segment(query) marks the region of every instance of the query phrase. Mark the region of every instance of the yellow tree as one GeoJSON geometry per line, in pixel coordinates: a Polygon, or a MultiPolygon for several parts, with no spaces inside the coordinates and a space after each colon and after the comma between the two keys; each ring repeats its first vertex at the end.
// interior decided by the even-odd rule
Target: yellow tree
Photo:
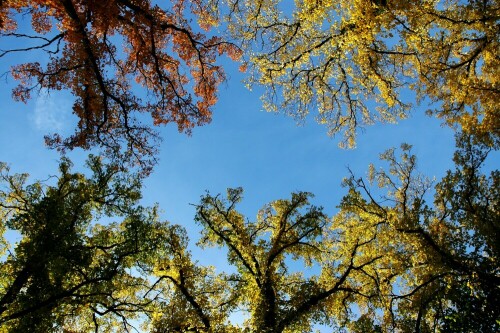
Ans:
{"type": "Polygon", "coordinates": [[[225,78],[223,69],[215,63],[217,56],[227,54],[234,58],[239,56],[239,50],[219,37],[211,37],[200,29],[193,28],[188,17],[198,17],[203,28],[208,29],[215,21],[213,15],[202,7],[199,1],[174,1],[162,8],[146,0],[83,1],[79,0],[48,1],[36,0],[5,0],[0,3],[0,35],[2,46],[0,57],[13,63],[10,74],[21,83],[13,91],[14,100],[26,101],[34,90],[67,90],[74,95],[73,112],[79,120],[75,133],[65,139],[56,134],[45,138],[50,146],[62,149],[71,149],[76,147],[89,148],[96,145],[106,148],[110,154],[134,163],[141,163],[143,171],[148,172],[155,160],[156,135],[154,130],[139,120],[141,113],[150,114],[155,125],[175,123],[180,131],[189,132],[192,127],[208,123],[211,118],[211,109],[217,99],[217,87],[225,78]],[[39,62],[19,63],[10,56],[20,52],[37,52],[39,62]],[[31,17],[31,28],[18,24],[22,17],[31,17]],[[143,94],[135,88],[139,85],[147,91],[143,94]]]}
{"type": "Polygon", "coordinates": [[[151,321],[147,327],[148,331],[156,333],[167,332],[174,332],[178,333],[185,332],[240,332],[236,326],[231,325],[229,318],[230,313],[236,309],[237,281],[234,276],[215,272],[215,267],[205,267],[192,260],[191,253],[187,250],[188,244],[188,238],[185,229],[178,227],[176,231],[165,244],[167,256],[163,257],[155,265],[155,269],[153,273],[155,277],[154,290],[159,295],[150,315],[151,321]]]}
{"type": "Polygon", "coordinates": [[[384,316],[374,321],[386,331],[415,332],[493,332],[500,330],[500,259],[499,170],[493,170],[488,177],[480,171],[490,151],[489,142],[483,143],[467,135],[460,135],[457,140],[458,149],[455,155],[456,170],[450,171],[434,188],[434,206],[426,203],[432,196],[430,182],[416,173],[416,157],[410,153],[408,145],[404,145],[401,159],[396,158],[393,150],[386,151],[381,157],[389,163],[389,170],[370,168],[369,182],[375,182],[382,189],[377,191],[364,180],[353,176],[346,181],[350,193],[343,199],[340,212],[336,219],[347,221],[348,229],[355,234],[377,229],[375,245],[384,256],[374,271],[379,291],[379,303],[373,306],[383,309],[384,316]]]}
{"type": "Polygon", "coordinates": [[[344,145],[353,146],[357,128],[377,121],[390,122],[407,117],[414,102],[434,102],[429,112],[441,117],[450,125],[460,125],[467,132],[482,136],[490,132],[495,134],[494,139],[498,140],[500,129],[499,103],[500,99],[499,77],[500,59],[498,55],[500,32],[498,22],[500,7],[497,0],[466,1],[418,0],[401,1],[361,0],[335,1],[313,0],[298,0],[294,2],[263,0],[258,1],[230,0],[230,32],[242,42],[249,56],[245,65],[250,72],[249,84],[265,85],[264,105],[267,110],[279,110],[302,120],[310,111],[317,109],[317,121],[327,125],[331,134],[344,132],[344,145]]]}
{"type": "Polygon", "coordinates": [[[227,200],[206,194],[197,208],[196,219],[203,227],[200,245],[224,247],[227,251],[228,262],[237,269],[233,275],[215,275],[205,268],[195,268],[184,251],[180,251],[159,266],[158,275],[174,289],[170,297],[164,293],[166,301],[162,311],[157,316],[155,332],[229,332],[234,331],[261,332],[310,332],[314,323],[335,324],[343,323],[349,319],[351,304],[357,300],[363,302],[374,296],[375,286],[369,275],[369,268],[382,256],[364,253],[374,238],[363,236],[351,238],[349,243],[345,242],[343,233],[332,224],[320,208],[310,205],[309,201],[310,193],[294,193],[289,200],[277,200],[265,206],[259,213],[255,222],[248,221],[235,208],[242,198],[242,188],[228,190],[227,200]],[[227,315],[237,309],[242,310],[247,319],[243,327],[229,325],[227,315]],[[293,265],[301,267],[298,271],[293,265]],[[363,284],[362,280],[371,282],[363,284]]]}

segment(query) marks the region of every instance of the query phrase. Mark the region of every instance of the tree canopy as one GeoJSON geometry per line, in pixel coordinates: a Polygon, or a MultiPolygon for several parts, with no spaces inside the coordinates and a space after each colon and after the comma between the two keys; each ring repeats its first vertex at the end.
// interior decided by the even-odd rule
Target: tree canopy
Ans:
{"type": "MultiPolygon", "coordinates": [[[[284,1],[198,0],[154,4],[145,0],[0,0],[0,39],[10,47],[0,50],[0,58],[12,60],[19,52],[40,55],[39,61],[14,63],[9,72],[20,83],[13,91],[14,99],[26,102],[32,92],[65,90],[74,95],[72,111],[79,118],[75,132],[67,138],[55,133],[46,137],[47,145],[60,149],[103,147],[102,156],[89,156],[84,172],[76,172],[69,158],[61,157],[58,175],[29,183],[27,174],[12,174],[6,163],[0,163],[0,332],[34,332],[275,333],[314,332],[318,324],[336,332],[419,332],[500,332],[500,171],[486,162],[500,148],[499,103],[499,3],[495,0],[406,1],[358,0],[335,2],[297,0],[291,5],[284,1]],[[332,216],[313,204],[313,193],[296,191],[288,197],[268,202],[251,218],[242,210],[243,188],[228,188],[226,196],[207,193],[193,207],[194,220],[180,226],[161,220],[159,206],[141,207],[142,182],[155,165],[159,136],[153,126],[174,122],[182,133],[209,122],[225,72],[216,60],[223,54],[243,61],[241,70],[249,74],[248,84],[265,86],[264,107],[303,119],[315,108],[319,122],[327,125],[331,134],[344,133],[344,146],[354,146],[357,130],[376,121],[391,122],[407,117],[417,103],[430,103],[429,113],[441,118],[456,130],[454,165],[438,182],[421,175],[410,144],[381,153],[382,167],[369,166],[367,176],[359,177],[351,169],[342,183],[346,192],[332,216]],[[226,265],[214,266],[198,262],[193,248],[218,252],[226,265]],[[220,24],[225,31],[211,34],[209,28],[220,24]]],[[[232,158],[231,152],[223,151],[224,158],[232,158]]]]}
{"type": "Polygon", "coordinates": [[[20,40],[21,46],[0,50],[0,58],[6,59],[8,55],[23,52],[41,52],[40,61],[14,64],[10,72],[20,83],[13,91],[13,99],[26,101],[35,90],[69,90],[74,96],[73,112],[79,120],[75,133],[64,139],[58,133],[45,137],[49,146],[65,149],[79,147],[87,149],[96,145],[103,147],[112,155],[141,164],[144,171],[148,171],[154,162],[158,137],[153,129],[142,120],[139,114],[144,113],[150,114],[155,125],[170,123],[177,124],[179,131],[189,132],[192,127],[211,122],[211,109],[217,99],[217,87],[225,78],[224,70],[214,62],[219,55],[226,54],[234,59],[239,56],[239,49],[217,36],[210,36],[199,29],[193,29],[188,15],[199,17],[203,27],[209,29],[213,20],[198,1],[175,1],[168,5],[153,5],[148,1],[123,0],[115,1],[15,1],[7,0],[2,2],[0,10],[0,35],[2,42],[20,40]],[[31,26],[27,27],[19,18],[31,17],[31,26]],[[136,86],[142,86],[148,93],[140,93],[136,86]]]}
{"type": "Polygon", "coordinates": [[[237,271],[231,274],[216,274],[210,270],[196,269],[185,253],[176,256],[159,271],[161,277],[174,285],[176,291],[164,305],[154,324],[155,332],[173,331],[186,332],[312,332],[315,323],[348,332],[491,332],[500,330],[500,285],[498,245],[500,241],[498,169],[485,176],[481,169],[492,148],[467,134],[457,136],[458,148],[455,157],[456,168],[435,184],[417,172],[417,159],[411,152],[411,146],[404,144],[398,159],[393,148],[380,155],[389,167],[377,169],[371,165],[367,180],[350,175],[344,182],[349,191],[340,204],[340,211],[332,218],[328,218],[319,207],[310,205],[311,194],[300,192],[292,194],[291,199],[274,201],[260,210],[255,221],[251,221],[236,211],[236,205],[242,200],[242,189],[229,189],[226,201],[219,196],[205,195],[197,207],[196,219],[203,227],[199,245],[222,247],[227,250],[227,260],[237,271]],[[243,326],[226,325],[228,314],[238,309],[247,314],[243,326]],[[296,264],[307,269],[293,270],[296,264]],[[179,308],[186,308],[186,313],[179,312],[179,308]],[[179,316],[184,326],[179,327],[179,316]]]}
{"type": "Polygon", "coordinates": [[[92,157],[88,164],[92,173],[90,177],[70,171],[71,163],[64,159],[60,166],[60,175],[49,185],[38,182],[26,186],[26,175],[9,175],[7,166],[2,165],[2,189],[0,193],[0,216],[2,220],[2,259],[0,265],[0,328],[7,332],[43,331],[114,332],[128,331],[140,324],[144,332],[312,332],[316,324],[351,332],[493,332],[500,328],[500,292],[499,257],[500,231],[498,169],[486,176],[481,169],[492,148],[475,137],[463,134],[457,138],[456,168],[435,185],[416,171],[417,162],[410,145],[403,145],[400,159],[392,148],[380,156],[389,166],[378,169],[371,165],[366,179],[349,176],[345,181],[348,192],[339,205],[340,211],[330,219],[320,208],[310,204],[311,193],[293,192],[290,198],[273,201],[262,208],[253,222],[237,211],[243,192],[242,188],[228,189],[227,198],[206,194],[196,206],[195,220],[202,228],[198,246],[223,248],[229,268],[206,266],[196,261],[189,249],[189,235],[185,228],[159,221],[157,209],[138,206],[140,179],[126,174],[113,164],[105,165],[98,157],[92,157]],[[9,230],[19,233],[20,241],[10,245],[4,234],[9,230]],[[243,322],[234,322],[236,313],[243,314],[243,322]],[[111,217],[122,222],[100,222],[111,217]]]}
{"type": "Polygon", "coordinates": [[[416,172],[416,157],[410,153],[411,146],[403,145],[401,159],[396,158],[393,149],[381,155],[389,164],[389,170],[371,168],[368,181],[352,176],[346,182],[349,192],[340,205],[341,211],[336,219],[349,222],[355,233],[372,232],[378,240],[374,251],[385,253],[384,259],[373,276],[379,288],[384,316],[379,320],[384,331],[419,332],[493,332],[500,329],[500,279],[499,270],[500,219],[498,207],[500,203],[498,170],[494,170],[487,176],[482,171],[483,165],[491,149],[487,144],[481,143],[467,135],[459,135],[457,139],[458,149],[455,155],[456,170],[448,172],[444,178],[433,187],[434,203],[429,205],[431,182],[416,172]],[[379,199],[368,183],[376,183],[385,193],[379,199]]]}
{"type": "Polygon", "coordinates": [[[133,319],[145,314],[153,299],[149,294],[150,290],[148,276],[157,258],[165,255],[165,239],[170,239],[170,226],[160,222],[155,209],[146,209],[137,205],[140,195],[140,183],[137,178],[124,176],[115,165],[104,166],[98,157],[92,157],[88,163],[93,175],[88,178],[82,174],[71,172],[71,163],[65,159],[60,165],[60,175],[53,181],[57,184],[49,185],[39,182],[27,185],[27,174],[10,175],[5,164],[1,164],[0,212],[2,236],[0,270],[0,332],[80,332],[120,330],[128,330],[133,319]],[[11,245],[5,237],[5,231],[16,232],[21,240],[11,245]],[[104,219],[112,222],[97,223],[104,219]],[[122,222],[115,222],[114,218],[120,218],[122,222]]]}
{"type": "Polygon", "coordinates": [[[449,125],[460,125],[466,132],[484,135],[490,133],[500,134],[499,109],[500,92],[498,85],[500,62],[498,55],[500,32],[498,24],[500,9],[497,0],[473,1],[444,0],[402,1],[357,0],[333,2],[317,0],[303,0],[292,3],[284,1],[249,1],[231,0],[228,4],[231,10],[228,18],[233,36],[242,41],[248,55],[246,64],[250,73],[249,83],[262,85],[266,88],[264,103],[265,109],[284,112],[302,120],[309,112],[317,110],[317,121],[328,126],[331,135],[343,131],[346,146],[353,146],[358,128],[377,121],[392,122],[410,115],[415,101],[425,103],[432,102],[429,112],[443,118],[449,125]]]}
{"type": "Polygon", "coordinates": [[[180,131],[189,132],[194,126],[208,123],[216,100],[218,85],[226,78],[223,69],[215,61],[223,53],[237,60],[245,50],[245,59],[241,69],[249,72],[248,82],[265,86],[264,107],[269,110],[279,110],[300,120],[316,108],[318,122],[328,125],[330,134],[343,133],[341,145],[354,147],[356,134],[361,127],[378,121],[393,122],[408,116],[416,103],[432,103],[429,111],[453,126],[460,125],[464,131],[486,137],[492,132],[497,145],[499,135],[498,90],[499,6],[497,1],[408,1],[404,2],[357,0],[336,3],[313,0],[295,1],[293,5],[280,1],[255,1],[179,0],[169,4],[154,5],[143,0],[89,1],[16,1],[4,0],[0,10],[0,36],[3,41],[20,41],[23,45],[1,50],[0,59],[21,52],[38,52],[44,54],[39,61],[22,63],[12,60],[11,75],[21,83],[12,92],[16,100],[26,101],[34,90],[69,90],[74,96],[73,112],[79,119],[75,133],[64,138],[58,133],[45,137],[49,146],[63,149],[103,147],[118,160],[140,163],[147,175],[155,161],[158,137],[156,132],[140,114],[150,114],[154,125],[176,123],[180,131]],[[228,31],[211,34],[202,30],[220,24],[228,31]],[[26,16],[32,20],[30,26],[19,21],[26,16]]]}

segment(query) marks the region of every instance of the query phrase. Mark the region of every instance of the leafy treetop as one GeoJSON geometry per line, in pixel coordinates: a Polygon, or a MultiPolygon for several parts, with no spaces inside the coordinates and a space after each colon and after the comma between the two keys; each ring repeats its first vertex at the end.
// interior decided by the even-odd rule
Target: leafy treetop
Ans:
{"type": "Polygon", "coordinates": [[[9,175],[5,165],[1,165],[0,210],[1,227],[0,298],[0,332],[51,331],[96,331],[129,332],[133,324],[141,322],[143,331],[156,332],[234,333],[239,332],[312,332],[314,324],[320,323],[352,332],[492,332],[500,329],[499,220],[500,190],[498,169],[484,175],[482,166],[492,150],[488,140],[481,142],[474,136],[460,135],[455,159],[456,168],[435,185],[416,172],[417,161],[409,145],[403,145],[400,159],[392,148],[380,156],[389,166],[379,169],[370,166],[367,180],[352,175],[344,181],[350,190],[340,203],[340,211],[330,220],[321,209],[310,204],[311,193],[293,193],[290,198],[273,201],[262,208],[253,222],[236,210],[243,193],[241,188],[228,190],[227,197],[204,195],[197,207],[196,220],[202,227],[200,247],[223,247],[232,270],[218,273],[215,267],[201,265],[193,259],[188,249],[188,235],[185,228],[158,221],[158,211],[137,206],[140,184],[139,179],[122,173],[116,165],[104,166],[98,157],[90,160],[91,177],[70,172],[70,162],[63,161],[56,184],[48,186],[38,182],[26,186],[26,175],[9,175]],[[4,237],[7,229],[20,233],[20,242],[12,247],[4,237]],[[97,222],[104,217],[121,218],[121,222],[102,225],[97,222]],[[231,321],[236,313],[243,313],[246,321],[240,325],[231,321]],[[296,265],[306,267],[307,271],[297,270],[296,265]],[[432,193],[435,201],[429,204],[432,193]]]}
{"type": "Polygon", "coordinates": [[[48,1],[4,0],[0,9],[0,36],[4,43],[14,38],[26,43],[21,47],[0,51],[0,58],[13,53],[33,51],[44,52],[48,61],[15,64],[11,69],[11,75],[21,83],[12,91],[16,100],[26,101],[33,90],[69,90],[75,97],[73,112],[79,119],[78,126],[74,134],[66,138],[56,134],[45,138],[50,146],[65,150],[80,147],[87,149],[93,146],[102,146],[112,155],[124,160],[141,164],[146,174],[154,164],[157,136],[151,128],[138,120],[140,112],[151,114],[154,125],[176,123],[180,131],[189,132],[193,126],[207,124],[211,118],[211,108],[217,100],[217,87],[225,78],[223,69],[215,63],[217,56],[226,54],[233,58],[239,57],[239,50],[219,37],[211,37],[192,28],[189,17],[198,17],[206,29],[216,22],[214,16],[202,7],[200,1],[175,1],[167,8],[161,8],[147,0],[82,1],[78,0],[48,1]],[[23,15],[31,18],[31,29],[26,29],[18,23],[23,15]],[[148,93],[139,95],[136,85],[142,86],[148,93]]]}
{"type": "Polygon", "coordinates": [[[159,221],[156,210],[138,206],[140,183],[137,178],[124,175],[115,165],[105,166],[96,156],[88,161],[92,176],[71,172],[71,163],[65,159],[60,165],[60,173],[55,184],[49,185],[39,182],[26,185],[27,175],[10,175],[5,164],[0,164],[0,215],[2,234],[0,269],[0,332],[67,332],[128,331],[134,322],[146,314],[155,296],[151,289],[148,277],[159,257],[164,257],[167,249],[164,245],[175,228],[159,221]],[[7,230],[18,233],[20,240],[15,244],[10,245],[4,237],[7,230]],[[97,223],[103,220],[121,219],[121,222],[97,223]]]}
{"type": "MultiPolygon", "coordinates": [[[[499,171],[494,169],[488,176],[482,172],[483,165],[491,149],[488,143],[483,143],[468,135],[457,136],[458,149],[455,155],[456,170],[448,172],[444,178],[434,186],[434,205],[427,204],[432,183],[416,173],[416,157],[410,153],[410,146],[404,145],[401,159],[396,157],[393,149],[381,155],[389,164],[388,170],[371,168],[368,182],[361,178],[350,177],[346,182],[350,191],[341,204],[341,212],[336,216],[336,220],[345,221],[354,234],[371,232],[377,240],[373,250],[385,254],[374,271],[373,278],[379,288],[379,307],[384,315],[378,318],[378,325],[386,331],[415,332],[492,332],[500,330],[500,276],[499,272],[500,260],[499,171]],[[382,190],[382,198],[378,196],[369,182],[376,183],[382,190]]],[[[376,321],[373,312],[370,318],[376,321]]]]}
{"type": "Polygon", "coordinates": [[[315,323],[337,324],[346,322],[350,315],[349,307],[357,300],[361,302],[372,297],[375,290],[372,284],[362,284],[356,281],[363,278],[367,269],[380,259],[379,255],[369,257],[363,254],[373,239],[362,235],[347,242],[337,226],[333,225],[320,208],[309,204],[310,193],[300,192],[292,194],[291,198],[273,201],[258,212],[256,221],[249,221],[236,210],[236,205],[242,200],[242,188],[228,189],[227,200],[207,194],[197,207],[196,219],[203,227],[200,245],[226,248],[228,262],[236,268],[236,272],[229,275],[218,275],[190,264],[186,255],[175,256],[158,271],[159,276],[174,285],[177,292],[173,297],[164,296],[165,302],[153,323],[154,332],[163,332],[166,327],[175,332],[274,332],[311,332],[315,323]],[[229,325],[227,315],[238,309],[249,315],[242,328],[229,325]],[[310,274],[293,269],[293,262],[303,264],[310,269],[310,274]]]}
{"type": "Polygon", "coordinates": [[[449,125],[460,125],[464,131],[482,136],[494,133],[497,141],[500,136],[499,104],[500,98],[499,77],[500,60],[498,53],[500,38],[500,6],[497,0],[465,1],[420,0],[416,1],[354,0],[344,1],[296,0],[294,7],[287,1],[271,1],[229,0],[230,32],[245,45],[248,56],[246,66],[250,72],[249,84],[265,85],[264,105],[267,110],[280,110],[302,120],[311,110],[318,109],[317,120],[327,125],[331,134],[344,132],[343,145],[354,146],[357,129],[376,121],[391,122],[407,117],[412,107],[411,102],[416,94],[417,101],[434,102],[430,112],[444,119],[449,125]]]}

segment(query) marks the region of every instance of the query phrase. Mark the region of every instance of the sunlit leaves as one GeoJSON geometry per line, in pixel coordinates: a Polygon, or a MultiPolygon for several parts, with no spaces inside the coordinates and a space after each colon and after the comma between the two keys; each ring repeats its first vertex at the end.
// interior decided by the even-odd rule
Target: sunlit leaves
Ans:
{"type": "Polygon", "coordinates": [[[489,332],[498,330],[500,311],[498,307],[500,277],[498,273],[499,257],[498,249],[500,230],[498,210],[499,196],[498,189],[498,170],[493,171],[488,177],[482,173],[482,165],[490,152],[489,139],[485,143],[473,136],[463,134],[457,137],[458,149],[455,155],[456,170],[450,171],[431,191],[430,182],[416,173],[416,157],[410,154],[410,146],[403,145],[401,158],[396,158],[393,148],[380,156],[389,163],[389,167],[377,170],[372,166],[368,179],[375,182],[381,191],[353,176],[346,181],[350,193],[342,200],[341,211],[336,219],[348,221],[348,225],[359,233],[372,234],[375,239],[375,250],[384,254],[375,270],[381,303],[372,303],[386,310],[378,321],[388,330],[395,329],[404,332],[443,330],[455,332],[489,332]],[[434,205],[428,205],[430,193],[434,193],[434,205]]]}
{"type": "Polygon", "coordinates": [[[331,134],[341,133],[345,136],[342,145],[354,146],[357,129],[376,121],[393,122],[406,117],[415,101],[434,102],[431,111],[451,125],[459,125],[467,132],[483,136],[492,131],[498,139],[498,104],[499,96],[498,81],[500,64],[498,59],[499,37],[498,21],[499,9],[497,1],[383,1],[355,0],[338,2],[299,0],[292,5],[283,1],[230,1],[230,32],[246,46],[250,71],[249,83],[265,85],[264,106],[267,110],[287,113],[301,120],[309,113],[317,110],[316,117],[319,123],[326,124],[331,134]]]}
{"type": "Polygon", "coordinates": [[[456,170],[450,172],[432,188],[430,181],[416,172],[417,162],[410,145],[402,144],[400,157],[393,148],[380,155],[387,164],[383,169],[371,166],[366,180],[352,175],[344,181],[349,191],[340,204],[340,211],[330,220],[320,208],[310,204],[311,194],[301,192],[266,204],[251,221],[236,209],[244,194],[241,188],[229,189],[226,198],[206,194],[197,206],[195,219],[202,227],[199,246],[223,248],[231,268],[224,270],[198,263],[188,249],[189,241],[186,229],[159,221],[157,207],[148,209],[135,205],[140,197],[138,178],[123,173],[114,165],[104,165],[98,157],[90,160],[91,177],[71,172],[71,163],[65,159],[60,166],[60,174],[51,186],[36,182],[27,186],[27,175],[9,175],[7,165],[1,164],[0,214],[3,231],[14,230],[20,234],[19,244],[8,244],[2,238],[3,260],[0,266],[0,322],[11,331],[25,331],[28,326],[47,331],[72,327],[84,331],[116,331],[142,321],[142,330],[154,332],[240,332],[310,332],[316,323],[346,328],[354,332],[366,330],[407,332],[441,330],[459,332],[474,327],[479,333],[498,330],[499,302],[498,248],[500,232],[498,170],[486,175],[480,171],[492,147],[477,136],[462,135],[458,138],[458,150],[455,156],[456,170]],[[231,322],[231,317],[242,310],[246,319],[242,325],[231,322]],[[96,223],[112,216],[114,221],[96,223]],[[435,202],[429,205],[432,194],[435,202]]]}
{"type": "Polygon", "coordinates": [[[364,284],[355,277],[367,275],[366,270],[378,260],[379,256],[366,252],[372,239],[366,239],[361,235],[347,237],[339,225],[333,223],[323,214],[322,209],[309,204],[310,193],[293,193],[290,199],[271,202],[260,210],[255,221],[247,220],[234,209],[242,197],[242,189],[229,189],[226,201],[218,196],[205,195],[199,205],[196,219],[204,228],[201,241],[204,245],[224,246],[228,251],[228,261],[236,266],[238,273],[236,278],[239,282],[237,292],[239,304],[250,314],[247,324],[252,332],[310,332],[314,323],[338,325],[349,318],[349,308],[356,298],[371,298],[373,281],[364,284]],[[301,271],[294,272],[293,264],[303,265],[312,271],[308,274],[301,271]]]}

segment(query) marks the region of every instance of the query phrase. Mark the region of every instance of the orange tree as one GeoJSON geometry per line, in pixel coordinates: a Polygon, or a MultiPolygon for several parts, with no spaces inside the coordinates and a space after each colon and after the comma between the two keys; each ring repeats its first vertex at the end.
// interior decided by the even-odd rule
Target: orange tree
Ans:
{"type": "Polygon", "coordinates": [[[15,64],[11,69],[11,75],[21,83],[13,91],[13,99],[26,101],[34,90],[69,90],[75,97],[73,112],[79,119],[78,126],[73,135],[63,138],[56,134],[45,138],[48,145],[62,149],[81,147],[87,149],[97,145],[106,148],[108,152],[125,160],[141,163],[144,171],[149,171],[154,162],[156,134],[151,128],[138,121],[137,116],[141,113],[150,113],[154,124],[176,123],[179,131],[188,132],[193,126],[207,124],[211,119],[211,108],[217,100],[217,87],[225,78],[223,69],[215,63],[217,56],[226,54],[234,58],[238,57],[239,50],[219,37],[211,37],[192,28],[189,18],[196,17],[202,22],[201,26],[207,30],[215,21],[209,10],[203,10],[199,1],[174,1],[165,9],[144,0],[90,1],[73,0],[55,1],[17,1],[7,0],[2,2],[0,10],[0,35],[3,45],[14,39],[30,43],[23,47],[15,47],[1,51],[0,58],[19,52],[44,52],[47,57],[46,63],[34,62],[15,64]],[[20,29],[17,22],[21,16],[31,17],[31,29],[20,29]],[[136,83],[147,90],[147,98],[140,98],[133,88],[136,83]]]}

